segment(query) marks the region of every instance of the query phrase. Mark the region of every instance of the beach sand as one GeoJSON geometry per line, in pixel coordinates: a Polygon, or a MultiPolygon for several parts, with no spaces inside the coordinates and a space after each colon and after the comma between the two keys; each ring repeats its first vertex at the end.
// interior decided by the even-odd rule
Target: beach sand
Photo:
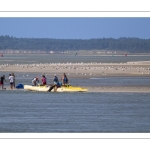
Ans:
{"type": "MultiPolygon", "coordinates": [[[[140,77],[146,76],[150,77],[150,61],[140,61],[138,62],[118,63],[64,63],[36,64],[16,64],[12,65],[10,64],[6,64],[0,65],[0,74],[3,75],[3,73],[9,73],[7,74],[14,72],[15,74],[18,73],[23,73],[27,75],[27,74],[32,73],[38,73],[48,75],[50,76],[56,74],[60,78],[64,72],[70,78],[86,78],[107,77],[115,77],[120,76],[118,77],[125,76],[131,77],[142,76],[140,77]]],[[[150,87],[141,87],[143,86],[137,87],[129,87],[120,86],[116,87],[85,87],[88,88],[90,92],[150,92],[150,87]]]]}

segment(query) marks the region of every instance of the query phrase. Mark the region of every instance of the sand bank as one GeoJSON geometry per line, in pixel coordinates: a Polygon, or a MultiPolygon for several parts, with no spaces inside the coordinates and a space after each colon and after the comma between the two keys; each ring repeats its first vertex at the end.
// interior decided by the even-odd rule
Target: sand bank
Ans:
{"type": "Polygon", "coordinates": [[[118,63],[73,63],[60,63],[34,64],[16,64],[10,65],[12,64],[6,64],[0,65],[0,72],[1,76],[4,72],[11,73],[13,72],[16,73],[18,72],[27,74],[30,73],[37,73],[50,75],[53,74],[61,75],[65,72],[68,76],[78,78],[83,78],[107,76],[150,76],[150,61],[140,61],[142,62],[138,62],[118,63]]]}
{"type": "Polygon", "coordinates": [[[113,86],[109,87],[108,86],[106,87],[86,87],[89,91],[90,92],[103,92],[101,93],[108,92],[113,92],[120,93],[118,92],[123,92],[127,93],[125,92],[130,93],[150,93],[150,87],[145,87],[147,86],[143,87],[145,86],[138,87],[140,86],[136,87],[129,87],[125,86],[124,88],[124,86],[112,87],[113,86]]]}

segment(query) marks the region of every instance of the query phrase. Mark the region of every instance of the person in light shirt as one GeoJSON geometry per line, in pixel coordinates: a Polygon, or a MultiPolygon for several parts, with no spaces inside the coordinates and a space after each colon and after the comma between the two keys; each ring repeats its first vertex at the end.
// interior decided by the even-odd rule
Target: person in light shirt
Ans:
{"type": "Polygon", "coordinates": [[[12,90],[14,87],[14,76],[11,74],[9,74],[10,87],[12,90]]]}
{"type": "Polygon", "coordinates": [[[32,80],[32,86],[36,86],[37,84],[38,81],[39,83],[39,78],[38,77],[34,77],[32,80]]]}

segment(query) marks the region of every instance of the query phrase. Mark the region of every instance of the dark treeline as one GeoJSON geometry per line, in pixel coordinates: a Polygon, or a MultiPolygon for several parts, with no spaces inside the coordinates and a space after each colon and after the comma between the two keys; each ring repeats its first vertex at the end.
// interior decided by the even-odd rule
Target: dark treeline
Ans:
{"type": "Polygon", "coordinates": [[[0,50],[9,50],[7,49],[16,50],[36,50],[53,51],[57,51],[76,50],[104,50],[127,51],[133,53],[141,53],[146,52],[144,53],[150,52],[150,39],[129,38],[120,38],[116,39],[112,38],[90,39],[60,39],[40,38],[18,38],[12,37],[5,35],[7,36],[0,36],[0,50]]]}

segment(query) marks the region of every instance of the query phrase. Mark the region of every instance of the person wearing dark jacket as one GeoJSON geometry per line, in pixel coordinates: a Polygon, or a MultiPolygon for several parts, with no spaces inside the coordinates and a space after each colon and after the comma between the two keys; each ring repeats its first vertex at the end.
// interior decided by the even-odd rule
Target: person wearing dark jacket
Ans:
{"type": "Polygon", "coordinates": [[[50,88],[49,91],[50,93],[53,88],[56,93],[58,87],[60,87],[60,84],[57,76],[56,75],[55,73],[53,80],[53,84],[50,88]]]}
{"type": "Polygon", "coordinates": [[[68,83],[68,79],[65,73],[64,73],[61,79],[63,85],[69,84],[68,83]]]}
{"type": "Polygon", "coordinates": [[[5,76],[4,74],[3,76],[1,76],[0,84],[2,87],[2,89],[6,89],[4,87],[4,80],[6,83],[5,76]]]}

